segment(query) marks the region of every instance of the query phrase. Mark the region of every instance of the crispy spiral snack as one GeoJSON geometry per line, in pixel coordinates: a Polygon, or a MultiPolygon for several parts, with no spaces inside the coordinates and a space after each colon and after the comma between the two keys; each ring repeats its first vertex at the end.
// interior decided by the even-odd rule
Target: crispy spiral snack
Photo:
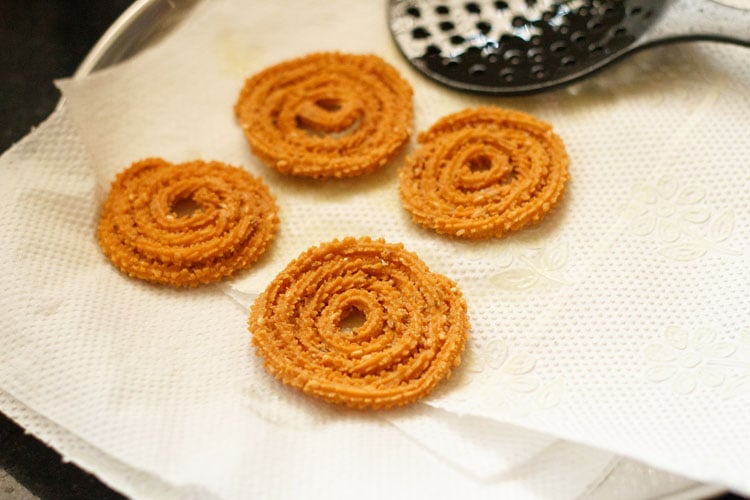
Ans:
{"type": "Polygon", "coordinates": [[[252,306],[248,324],[258,355],[263,356],[265,367],[278,379],[315,397],[356,408],[380,409],[408,404],[426,395],[459,364],[469,328],[465,302],[455,283],[443,276],[432,273],[418,257],[398,244],[388,244],[381,240],[346,238],[309,249],[288,265],[270,284],[252,306]],[[347,317],[358,312],[365,318],[362,324],[348,332],[342,327],[347,317]]]}
{"type": "Polygon", "coordinates": [[[253,153],[281,173],[309,177],[348,177],[368,173],[385,164],[410,137],[412,125],[412,89],[396,70],[377,56],[334,53],[315,53],[267,68],[246,81],[234,109],[253,153]]]}
{"type": "Polygon", "coordinates": [[[420,149],[408,159],[399,172],[401,200],[415,222],[441,233],[469,239],[500,237],[508,231],[517,230],[542,218],[560,200],[568,177],[569,159],[562,141],[552,130],[550,125],[524,113],[492,107],[465,110],[442,118],[419,136],[420,149]]]}
{"type": "Polygon", "coordinates": [[[158,158],[149,158],[136,163],[117,175],[102,209],[98,230],[99,243],[107,257],[121,270],[130,276],[153,282],[178,286],[191,286],[219,280],[253,264],[267,248],[275,235],[278,222],[277,207],[274,199],[263,183],[242,169],[217,162],[194,161],[182,164],[172,164],[158,158]],[[193,214],[181,216],[177,212],[181,204],[192,204],[193,214]]]}

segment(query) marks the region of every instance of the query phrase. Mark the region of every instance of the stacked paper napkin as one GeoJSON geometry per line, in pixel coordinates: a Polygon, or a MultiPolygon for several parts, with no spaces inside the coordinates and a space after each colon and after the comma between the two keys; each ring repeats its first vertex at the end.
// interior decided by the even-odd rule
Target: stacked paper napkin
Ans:
{"type": "Polygon", "coordinates": [[[539,96],[510,99],[478,98],[450,91],[416,75],[390,41],[382,2],[248,2],[220,0],[200,4],[180,27],[158,45],[121,65],[84,79],[60,82],[66,102],[43,126],[2,158],[0,165],[0,268],[7,291],[0,296],[0,409],[118,489],[135,496],[208,498],[326,496],[473,496],[526,498],[635,497],[677,492],[700,481],[750,494],[750,352],[749,177],[750,53],[742,48],[705,44],[663,48],[639,54],[584,84],[539,96]],[[321,49],[378,54],[396,67],[415,89],[415,130],[425,130],[440,116],[477,105],[499,105],[529,112],[553,124],[571,155],[571,179],[562,205],[536,227],[496,240],[476,243],[447,239],[413,225],[399,202],[396,172],[404,154],[372,175],[347,180],[315,181],[281,176],[252,156],[231,110],[245,78],[269,65],[321,49]],[[466,296],[473,329],[462,366],[429,399],[406,409],[370,414],[330,407],[282,386],[263,370],[250,345],[246,322],[251,302],[289,261],[309,247],[337,237],[367,235],[403,243],[437,272],[456,280],[466,296]],[[279,200],[281,228],[272,248],[254,268],[225,283],[188,291],[156,287],[124,277],[101,254],[95,236],[99,207],[116,172],[149,155],[177,162],[198,158],[240,165],[264,180],[279,200]],[[620,481],[652,469],[620,458],[629,457],[687,478],[652,472],[659,480],[620,481]]]}

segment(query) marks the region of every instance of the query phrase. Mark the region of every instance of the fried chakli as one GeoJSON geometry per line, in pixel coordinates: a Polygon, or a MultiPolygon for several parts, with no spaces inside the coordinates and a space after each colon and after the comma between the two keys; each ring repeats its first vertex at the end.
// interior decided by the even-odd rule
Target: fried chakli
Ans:
{"type": "Polygon", "coordinates": [[[107,257],[122,271],[130,276],[152,282],[182,287],[217,281],[251,265],[267,249],[275,235],[278,224],[278,210],[274,199],[263,182],[242,169],[217,162],[194,161],[181,164],[173,164],[158,158],[150,158],[135,163],[116,177],[102,211],[98,229],[99,243],[107,257]]]}
{"type": "Polygon", "coordinates": [[[253,342],[268,371],[284,383],[323,400],[356,408],[381,409],[408,404],[426,395],[460,363],[460,356],[468,335],[469,323],[464,298],[454,282],[443,276],[431,272],[419,258],[399,244],[388,244],[381,240],[347,238],[334,241],[309,249],[288,265],[269,285],[252,306],[249,322],[253,342]],[[348,331],[344,325],[351,316],[361,316],[362,324],[348,331]]]}
{"type": "Polygon", "coordinates": [[[552,126],[525,113],[493,107],[484,107],[463,111],[443,117],[428,130],[417,137],[421,148],[409,157],[399,172],[401,200],[415,222],[443,234],[470,239],[496,237],[538,221],[555,206],[561,197],[568,177],[569,159],[562,141],[552,130],[552,126]]]}
{"type": "Polygon", "coordinates": [[[234,109],[253,153],[281,173],[309,177],[351,177],[371,172],[386,163],[410,137],[413,122],[412,89],[393,67],[375,55],[354,55],[331,52],[312,54],[272,66],[249,78],[244,85],[234,109]]]}

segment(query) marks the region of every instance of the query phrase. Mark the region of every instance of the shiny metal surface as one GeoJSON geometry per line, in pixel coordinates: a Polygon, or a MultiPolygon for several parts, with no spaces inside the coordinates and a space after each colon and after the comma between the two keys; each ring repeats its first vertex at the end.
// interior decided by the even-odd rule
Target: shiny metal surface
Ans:
{"type": "Polygon", "coordinates": [[[120,17],[105,33],[82,62],[75,73],[73,78],[82,78],[93,72],[123,61],[161,39],[182,21],[187,13],[201,1],[199,0],[138,0],[125,11],[120,17]]]}
{"type": "Polygon", "coordinates": [[[394,40],[407,60],[423,74],[451,88],[478,93],[504,96],[532,94],[577,81],[637,51],[660,44],[689,41],[715,41],[750,46],[750,10],[707,0],[518,0],[504,1],[482,0],[391,0],[389,6],[389,23],[394,40]]]}

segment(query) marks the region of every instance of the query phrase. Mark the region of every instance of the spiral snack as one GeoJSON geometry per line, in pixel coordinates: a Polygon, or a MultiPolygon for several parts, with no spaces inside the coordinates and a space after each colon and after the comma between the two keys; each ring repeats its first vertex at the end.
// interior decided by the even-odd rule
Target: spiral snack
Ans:
{"type": "Polygon", "coordinates": [[[347,238],[330,242],[307,250],[283,270],[253,304],[249,320],[253,342],[268,371],[284,383],[323,400],[356,408],[381,409],[408,404],[426,395],[459,364],[469,326],[465,302],[455,283],[443,276],[432,273],[418,257],[399,244],[388,244],[381,240],[347,238]],[[363,323],[347,332],[344,324],[351,315],[362,315],[363,323]]]}
{"type": "Polygon", "coordinates": [[[386,163],[409,138],[412,126],[412,89],[394,68],[375,55],[353,55],[338,53],[315,53],[267,68],[246,81],[234,109],[253,153],[281,173],[309,177],[349,177],[371,172],[386,163]]]}
{"type": "Polygon", "coordinates": [[[415,222],[441,233],[468,239],[500,237],[508,231],[519,229],[542,218],[560,199],[568,177],[569,159],[562,141],[553,131],[550,125],[524,113],[493,107],[466,110],[441,118],[428,130],[418,136],[421,146],[417,152],[409,157],[399,173],[401,200],[415,222]]]}
{"type": "Polygon", "coordinates": [[[152,282],[179,286],[191,286],[219,280],[253,264],[267,248],[274,237],[278,223],[277,207],[274,199],[262,182],[242,169],[217,162],[194,161],[181,164],[172,164],[158,158],[150,158],[133,164],[118,175],[103,206],[98,229],[99,243],[107,257],[121,270],[130,276],[152,282]],[[181,216],[180,211],[193,212],[181,216]]]}

